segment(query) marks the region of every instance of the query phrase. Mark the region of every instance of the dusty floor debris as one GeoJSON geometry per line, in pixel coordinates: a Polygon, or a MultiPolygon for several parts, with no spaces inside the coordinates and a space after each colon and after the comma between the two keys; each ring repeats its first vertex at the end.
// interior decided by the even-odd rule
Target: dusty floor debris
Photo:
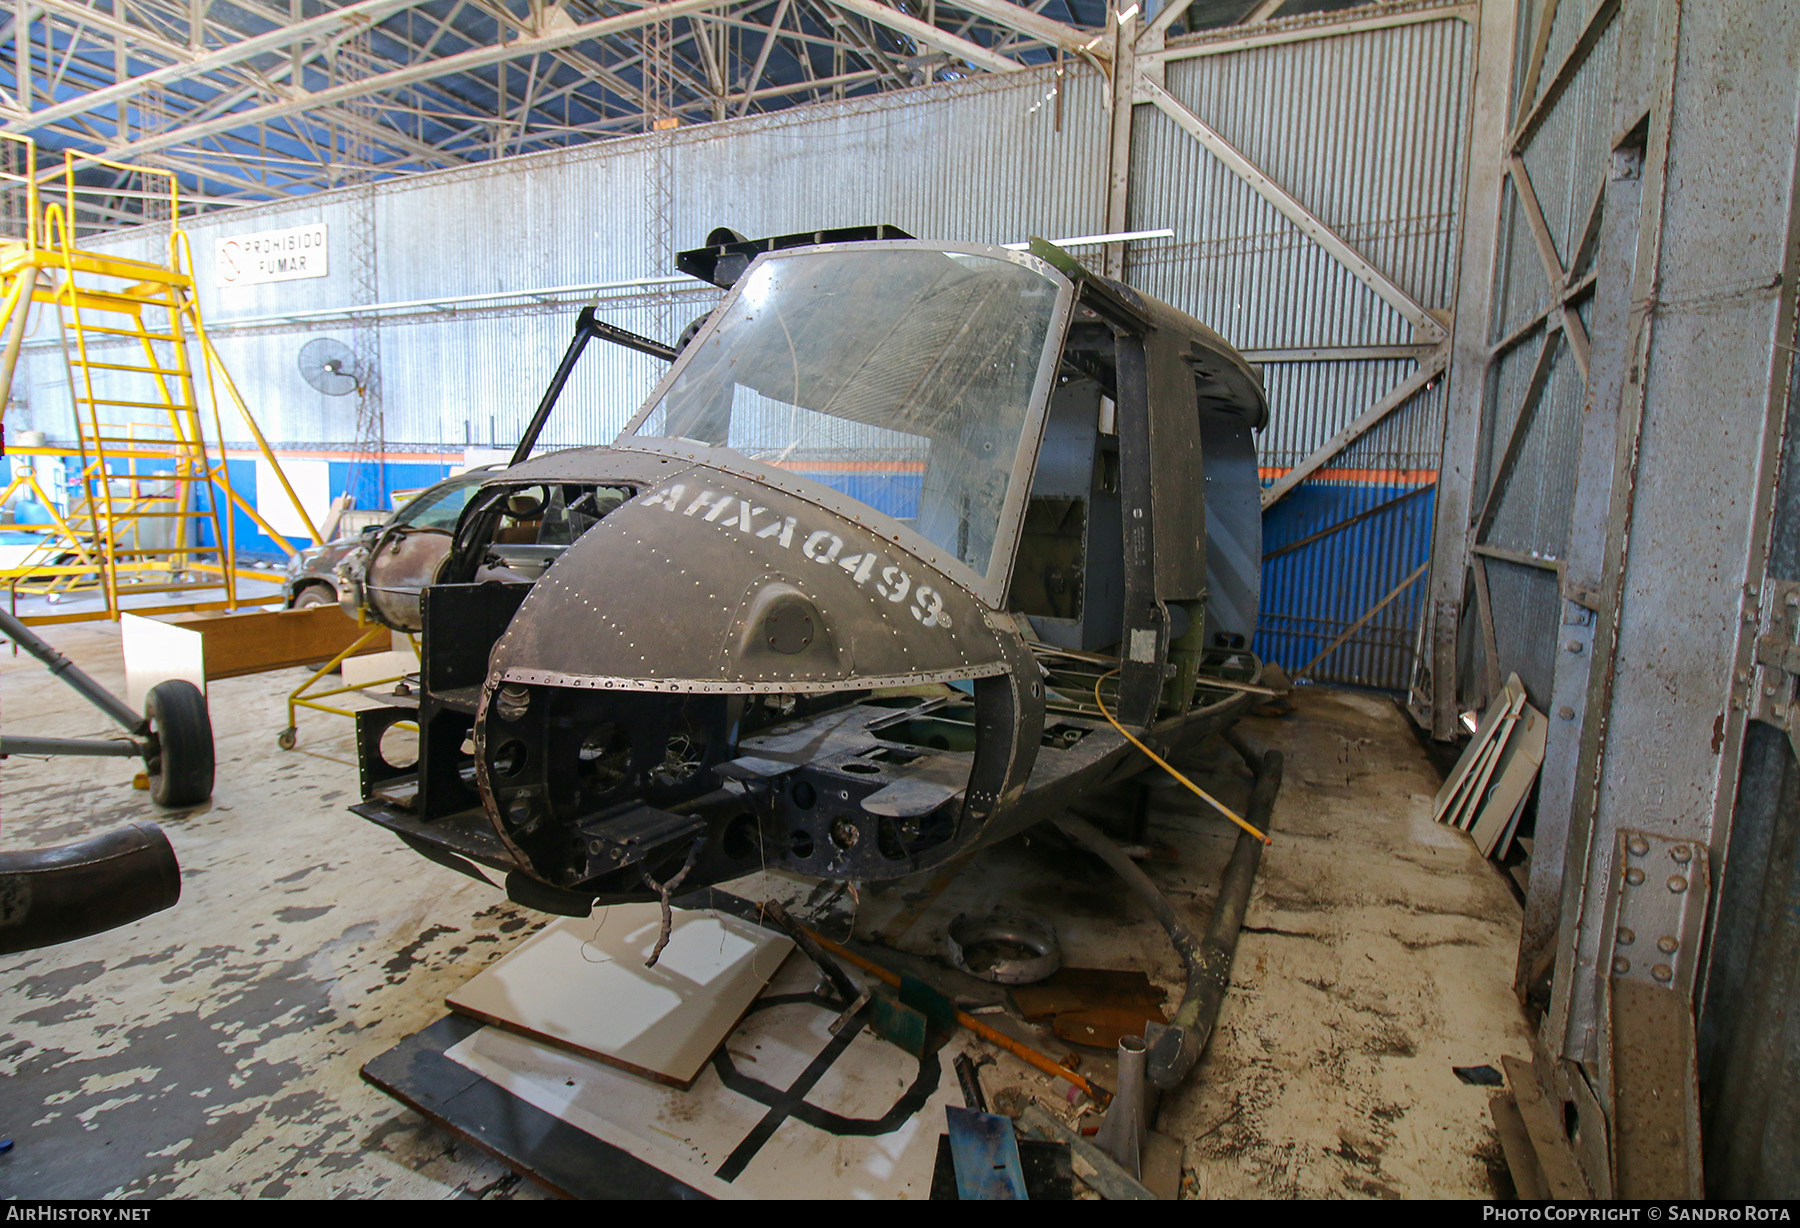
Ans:
{"type": "MultiPolygon", "coordinates": [[[[445,995],[542,923],[495,891],[427,862],[343,808],[357,795],[349,722],[306,714],[297,752],[276,749],[285,692],[300,674],[215,681],[211,690],[220,772],[211,806],[162,814],[131,783],[131,761],[11,759],[0,766],[0,848],[42,847],[147,816],[163,824],[183,864],[184,898],[177,908],[112,933],[0,961],[0,1134],[17,1142],[0,1160],[0,1194],[10,1197],[199,1196],[537,1197],[537,1190],[360,1081],[361,1064],[442,1015],[445,995]]],[[[1462,1084],[1451,1069],[1528,1053],[1528,1033],[1509,988],[1519,915],[1513,895],[1463,835],[1429,820],[1438,780],[1390,703],[1378,697],[1305,689],[1293,717],[1247,721],[1246,737],[1288,754],[1286,779],[1219,1030],[1193,1080],[1164,1106],[1160,1129],[1188,1142],[1189,1193],[1218,1197],[1493,1196],[1503,1168],[1482,1088],[1462,1084]]],[[[1047,831],[981,854],[962,872],[838,895],[838,921],[936,965],[971,1001],[998,1000],[1001,987],[955,978],[944,965],[943,930],[955,915],[1005,905],[1052,918],[1068,964],[1139,969],[1177,998],[1179,967],[1160,929],[1098,864],[1076,858],[1047,831]]],[[[1148,863],[1150,874],[1202,924],[1235,833],[1181,791],[1150,779],[1154,793],[1147,843],[1175,850],[1148,863]]],[[[54,737],[103,734],[103,720],[27,658],[0,657],[0,721],[54,737]]],[[[122,685],[116,629],[101,623],[51,628],[48,637],[105,685],[122,685]]],[[[1066,1104],[1060,1088],[1014,1064],[986,1072],[990,1098],[1066,1104]]],[[[1220,745],[1192,758],[1240,802],[1248,784],[1234,755],[1220,745]]],[[[1049,1031],[984,1013],[1049,1051],[1064,1051],[1049,1031]]],[[[781,895],[824,900],[809,884],[783,884],[781,895]]],[[[1105,1071],[1107,1056],[1087,1053],[1082,1069],[1105,1071]]]]}

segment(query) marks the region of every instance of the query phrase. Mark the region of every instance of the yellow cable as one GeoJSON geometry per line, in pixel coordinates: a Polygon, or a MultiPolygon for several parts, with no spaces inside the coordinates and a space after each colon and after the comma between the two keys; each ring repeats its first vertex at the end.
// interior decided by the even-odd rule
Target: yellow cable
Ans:
{"type": "Polygon", "coordinates": [[[1101,685],[1106,679],[1119,674],[1121,670],[1113,669],[1096,680],[1094,696],[1101,713],[1112,726],[1133,745],[1199,797],[1244,831],[1260,840],[1266,845],[1273,844],[1270,838],[1182,774],[1123,727],[1107,709],[1101,696],[1101,685]]]}

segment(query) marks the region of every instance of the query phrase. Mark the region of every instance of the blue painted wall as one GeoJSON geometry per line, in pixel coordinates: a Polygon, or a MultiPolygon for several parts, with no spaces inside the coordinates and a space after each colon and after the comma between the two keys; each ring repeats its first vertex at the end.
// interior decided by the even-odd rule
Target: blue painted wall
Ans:
{"type": "MultiPolygon", "coordinates": [[[[1302,484],[1265,514],[1263,584],[1260,623],[1253,649],[1290,672],[1300,669],[1425,561],[1429,555],[1435,492],[1428,490],[1358,524],[1276,558],[1266,557],[1282,547],[1419,488],[1410,486],[1314,480],[1302,484]]],[[[1312,671],[1312,678],[1399,690],[1408,686],[1413,643],[1427,585],[1421,578],[1312,671]]]]}
{"type": "MultiPolygon", "coordinates": [[[[1261,613],[1254,651],[1292,672],[1302,667],[1429,557],[1435,491],[1427,489],[1383,513],[1263,564],[1261,613]]],[[[1312,678],[1402,691],[1408,685],[1413,642],[1427,586],[1419,580],[1315,668],[1312,678]]],[[[1266,514],[1263,525],[1265,554],[1419,489],[1408,485],[1314,479],[1299,486],[1266,514]]],[[[923,482],[918,474],[799,472],[803,476],[893,516],[915,516],[923,482]]]]}
{"type": "MultiPolygon", "coordinates": [[[[414,490],[431,485],[447,476],[455,466],[446,463],[390,461],[380,466],[362,465],[353,505],[359,508],[391,508],[393,491],[414,490]]],[[[271,538],[262,532],[242,509],[233,508],[233,521],[238,555],[242,562],[262,560],[280,563],[286,556],[271,538]]],[[[258,508],[285,502],[285,495],[278,487],[270,492],[257,491],[255,462],[251,459],[234,459],[227,462],[232,488],[258,508]]],[[[333,500],[344,492],[352,469],[349,461],[328,461],[329,489],[333,500]]],[[[211,522],[202,522],[202,544],[211,544],[211,522]]],[[[304,540],[292,544],[304,547],[304,540]]]]}

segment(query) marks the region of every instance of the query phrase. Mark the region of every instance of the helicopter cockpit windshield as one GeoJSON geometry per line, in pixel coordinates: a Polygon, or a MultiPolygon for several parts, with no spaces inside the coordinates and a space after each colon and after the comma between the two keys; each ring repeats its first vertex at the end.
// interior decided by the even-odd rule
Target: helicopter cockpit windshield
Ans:
{"type": "Polygon", "coordinates": [[[676,438],[724,448],[831,488],[910,528],[984,577],[996,562],[996,544],[1004,542],[1009,492],[1026,483],[1072,292],[1068,279],[1032,256],[959,250],[911,242],[885,242],[766,254],[740,279],[709,325],[684,352],[663,387],[620,438],[676,438]]]}

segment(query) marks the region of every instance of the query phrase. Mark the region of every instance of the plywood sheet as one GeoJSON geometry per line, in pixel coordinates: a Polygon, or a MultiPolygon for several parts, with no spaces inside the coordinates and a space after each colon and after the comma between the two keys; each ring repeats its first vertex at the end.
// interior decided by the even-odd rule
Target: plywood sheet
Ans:
{"type": "Polygon", "coordinates": [[[1453,809],[1452,816],[1448,821],[1465,830],[1472,827],[1480,806],[1498,767],[1505,757],[1509,743],[1519,723],[1519,708],[1523,708],[1524,702],[1522,695],[1515,702],[1515,707],[1507,712],[1489,745],[1484,763],[1475,773],[1458,808],[1453,809]]]}
{"type": "Polygon", "coordinates": [[[787,937],[724,914],[677,910],[669,943],[654,968],[644,967],[660,932],[661,910],[655,903],[606,907],[586,919],[561,918],[451,994],[446,1001],[453,1010],[616,1066],[658,1082],[686,1087],[776,972],[794,944],[787,937]]]}
{"type": "Polygon", "coordinates": [[[1527,704],[1522,706],[1519,720],[1492,775],[1492,783],[1480,801],[1477,815],[1470,829],[1478,848],[1488,857],[1504,852],[1503,843],[1509,841],[1515,823],[1543,762],[1547,741],[1547,721],[1543,714],[1527,704]]]}
{"type": "Polygon", "coordinates": [[[1437,794],[1434,809],[1434,821],[1455,823],[1455,816],[1463,809],[1482,768],[1492,763],[1496,740],[1503,742],[1526,698],[1526,692],[1517,675],[1513,674],[1491,704],[1451,773],[1437,794]]]}
{"type": "Polygon", "coordinates": [[[421,661],[409,648],[349,657],[342,662],[340,670],[343,686],[364,687],[372,683],[404,677],[419,670],[421,661]]]}
{"type": "Polygon", "coordinates": [[[149,691],[164,681],[186,679],[204,692],[206,688],[204,643],[199,636],[165,621],[125,612],[121,617],[121,643],[126,675],[126,703],[136,710],[142,711],[149,691]]]}
{"type": "Polygon", "coordinates": [[[1481,720],[1450,774],[1444,778],[1444,784],[1433,807],[1433,819],[1444,824],[1444,814],[1458,792],[1465,790],[1465,786],[1503,717],[1512,706],[1512,700],[1525,698],[1525,686],[1514,672],[1482,716],[1481,720]]]}
{"type": "Polygon", "coordinates": [[[1025,1020],[1042,1022],[1062,1013],[1101,1007],[1133,1007],[1159,1013],[1166,999],[1164,991],[1152,984],[1141,970],[1074,967],[1064,966],[1043,981],[1011,987],[1011,995],[1025,1020]]]}
{"type": "Polygon", "coordinates": [[[369,630],[374,632],[360,652],[375,653],[390,649],[391,637],[385,627],[363,628],[333,605],[288,609],[189,613],[163,618],[124,614],[121,634],[127,681],[127,701],[140,708],[149,690],[160,681],[181,677],[204,689],[208,680],[326,662],[355,643],[369,630]]]}

